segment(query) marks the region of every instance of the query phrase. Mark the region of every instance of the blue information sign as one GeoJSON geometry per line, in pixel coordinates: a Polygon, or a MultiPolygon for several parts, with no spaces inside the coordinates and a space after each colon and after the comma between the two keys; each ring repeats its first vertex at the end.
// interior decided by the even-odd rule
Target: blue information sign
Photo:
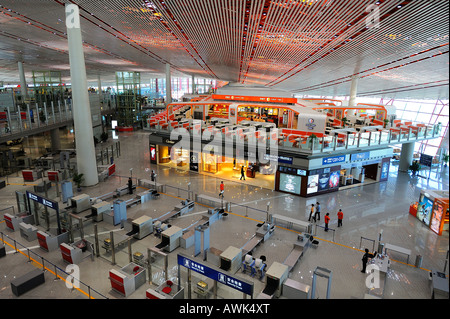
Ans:
{"type": "Polygon", "coordinates": [[[327,157],[322,159],[323,165],[326,165],[338,163],[345,162],[345,155],[341,155],[339,156],[327,157]]]}
{"type": "Polygon", "coordinates": [[[215,269],[204,265],[198,262],[179,254],[177,256],[178,264],[192,270],[205,276],[216,281],[249,295],[253,295],[253,284],[237,279],[224,272],[219,271],[215,269]]]}
{"type": "Polygon", "coordinates": [[[351,154],[351,161],[360,160],[364,160],[370,158],[370,152],[365,152],[361,153],[351,154]]]}
{"type": "Polygon", "coordinates": [[[27,197],[32,200],[40,203],[46,206],[55,210],[59,211],[59,207],[57,202],[50,200],[35,194],[28,191],[26,191],[27,197]]]}

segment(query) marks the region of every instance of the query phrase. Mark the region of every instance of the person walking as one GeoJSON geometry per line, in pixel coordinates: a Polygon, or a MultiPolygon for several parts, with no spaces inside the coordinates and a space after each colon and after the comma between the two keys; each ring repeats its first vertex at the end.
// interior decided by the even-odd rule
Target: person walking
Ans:
{"type": "Polygon", "coordinates": [[[342,226],[343,214],[342,210],[340,208],[337,214],[338,218],[338,224],[337,228],[338,227],[342,226]]]}
{"type": "Polygon", "coordinates": [[[366,272],[366,266],[368,262],[369,258],[374,258],[377,254],[377,252],[372,253],[374,254],[369,253],[369,251],[366,247],[365,252],[365,253],[362,258],[362,268],[361,272],[364,273],[366,272]]]}
{"type": "Polygon", "coordinates": [[[133,194],[132,180],[131,177],[129,177],[128,182],[128,188],[129,194],[133,194]]]}
{"type": "Polygon", "coordinates": [[[331,218],[329,217],[329,213],[326,213],[324,220],[325,220],[325,231],[328,231],[329,228],[328,227],[329,222],[331,218]]]}
{"type": "Polygon", "coordinates": [[[315,218],[314,216],[315,221],[318,220],[320,220],[320,209],[321,211],[320,203],[318,202],[316,202],[316,207],[315,218]]]}
{"type": "Polygon", "coordinates": [[[244,179],[245,181],[245,175],[244,166],[241,166],[241,175],[240,180],[244,179]]]}
{"type": "Polygon", "coordinates": [[[154,182],[155,180],[155,172],[153,169],[151,172],[151,181],[154,182]]]}
{"type": "Polygon", "coordinates": [[[223,196],[223,193],[222,193],[224,190],[224,185],[222,180],[220,186],[220,190],[219,197],[220,195],[223,196]]]}
{"type": "Polygon", "coordinates": [[[315,222],[315,205],[313,204],[311,204],[311,209],[310,214],[308,220],[309,221],[311,221],[311,218],[313,218],[315,222]]]}

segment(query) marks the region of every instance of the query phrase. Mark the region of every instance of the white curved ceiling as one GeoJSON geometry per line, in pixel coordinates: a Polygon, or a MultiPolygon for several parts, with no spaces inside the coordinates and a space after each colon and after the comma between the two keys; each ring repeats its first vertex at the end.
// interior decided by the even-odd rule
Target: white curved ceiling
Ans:
{"type": "Polygon", "coordinates": [[[68,50],[66,34],[64,3],[77,3],[80,7],[81,19],[88,79],[95,81],[99,74],[104,82],[114,82],[114,71],[141,71],[141,82],[154,73],[164,74],[166,62],[171,64],[175,74],[186,74],[251,85],[261,85],[300,94],[335,96],[348,95],[352,76],[358,76],[358,95],[367,96],[448,99],[449,2],[445,0],[386,1],[361,0],[115,0],[1,0],[0,8],[0,81],[18,83],[17,61],[23,61],[27,77],[31,83],[31,70],[61,70],[65,81],[70,81],[68,50]]]}

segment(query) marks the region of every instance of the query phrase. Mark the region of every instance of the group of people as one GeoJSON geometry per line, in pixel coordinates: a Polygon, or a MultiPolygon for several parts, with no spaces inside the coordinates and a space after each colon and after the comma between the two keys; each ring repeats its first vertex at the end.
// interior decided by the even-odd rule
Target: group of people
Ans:
{"type": "MultiPolygon", "coordinates": [[[[320,220],[321,207],[319,202],[316,202],[316,205],[314,204],[311,205],[311,209],[310,214],[308,220],[309,221],[314,220],[312,221],[317,222],[317,220],[320,220]]],[[[330,230],[328,226],[331,219],[329,213],[327,212],[324,217],[325,227],[325,231],[326,231],[330,230]]],[[[343,215],[342,209],[339,209],[338,214],[337,212],[338,222],[338,227],[342,227],[343,215]]]]}

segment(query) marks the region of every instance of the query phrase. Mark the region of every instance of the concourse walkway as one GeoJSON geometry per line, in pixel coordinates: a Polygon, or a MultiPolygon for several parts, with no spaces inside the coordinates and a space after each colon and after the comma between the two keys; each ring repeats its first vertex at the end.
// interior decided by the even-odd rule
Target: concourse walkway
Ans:
{"type": "MultiPolygon", "coordinates": [[[[418,200],[421,189],[448,190],[448,168],[441,168],[433,174],[430,180],[410,176],[396,170],[393,165],[387,182],[364,185],[314,197],[304,198],[229,180],[225,181],[225,200],[233,203],[227,219],[220,220],[211,226],[210,243],[213,248],[224,251],[228,246],[242,247],[255,234],[256,224],[265,220],[268,201],[270,213],[307,221],[310,205],[319,201],[321,205],[322,219],[312,226],[319,244],[317,248],[308,250],[292,270],[288,277],[311,286],[313,270],[317,267],[323,267],[333,271],[331,299],[362,299],[369,291],[365,284],[367,275],[361,273],[361,260],[364,248],[372,249],[372,243],[365,241],[361,244],[362,237],[376,240],[381,230],[384,242],[403,247],[412,251],[408,264],[404,255],[391,252],[392,263],[383,292],[371,291],[374,296],[386,299],[427,299],[431,297],[429,285],[429,270],[443,271],[448,247],[448,231],[440,237],[408,213],[410,203],[418,200]],[[326,212],[330,212],[332,232],[323,231],[323,217],[326,212]],[[338,228],[336,214],[340,208],[344,213],[343,226],[338,228]],[[416,268],[413,263],[417,254],[423,257],[422,268],[416,268]]],[[[187,171],[181,172],[173,168],[150,164],[148,144],[148,133],[144,132],[119,134],[122,156],[116,160],[116,175],[104,182],[92,187],[84,188],[83,192],[93,197],[106,193],[126,184],[132,167],[132,179],[150,179],[151,169],[157,172],[157,182],[167,185],[159,200],[152,201],[128,209],[129,219],[144,215],[157,216],[167,211],[186,196],[188,187],[193,193],[217,197],[221,179],[187,171]]],[[[97,291],[96,298],[124,298],[112,290],[108,278],[108,269],[119,267],[98,257],[95,261],[86,260],[81,263],[82,281],[97,291]]],[[[266,255],[268,267],[274,262],[283,262],[291,250],[299,232],[278,226],[271,238],[256,248],[255,255],[266,255]]],[[[14,273],[22,271],[21,267],[30,267],[25,255],[20,262],[19,254],[13,254],[10,239],[6,239],[8,255],[0,260],[0,267],[6,275],[0,278],[0,298],[12,298],[9,282],[14,273]]],[[[58,287],[52,281],[52,288],[44,286],[28,297],[37,298],[86,298],[86,293],[68,294],[62,280],[58,287]],[[55,293],[58,288],[63,292],[59,295],[55,293]]],[[[0,190],[0,210],[15,204],[15,190],[23,191],[32,186],[10,185],[0,190]]],[[[187,227],[198,219],[200,214],[207,210],[208,206],[196,204],[195,211],[172,220],[172,225],[187,227]]],[[[9,232],[1,221],[0,231],[31,247],[40,254],[46,254],[34,243],[28,243],[16,233],[9,232]]],[[[170,276],[176,275],[176,252],[191,254],[189,249],[177,248],[169,257],[170,276]]],[[[263,281],[238,272],[239,276],[255,282],[255,298],[266,285],[263,281]]],[[[157,237],[149,236],[132,244],[147,247],[157,243],[157,237]]],[[[128,299],[143,299],[150,284],[146,283],[128,299]]],[[[318,282],[316,298],[324,299],[327,287],[318,282]]],[[[54,258],[56,264],[65,267],[59,255],[45,257],[54,258]]],[[[228,295],[227,291],[221,291],[227,297],[241,299],[243,294],[228,295]]],[[[162,273],[155,271],[155,282],[162,273]]],[[[208,262],[215,263],[215,258],[211,256],[208,262]]]]}

